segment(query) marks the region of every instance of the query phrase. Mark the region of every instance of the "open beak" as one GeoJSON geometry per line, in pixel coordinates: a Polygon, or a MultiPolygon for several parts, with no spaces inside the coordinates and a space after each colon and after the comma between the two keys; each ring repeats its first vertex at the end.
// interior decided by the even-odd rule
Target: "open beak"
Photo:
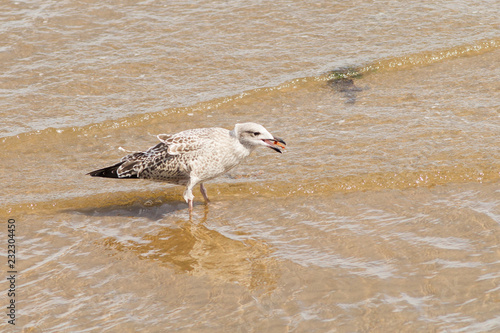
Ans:
{"type": "Polygon", "coordinates": [[[273,140],[268,139],[264,139],[261,141],[264,141],[268,146],[270,148],[280,153],[282,153],[285,148],[286,144],[284,140],[280,138],[276,137],[273,137],[273,140]]]}

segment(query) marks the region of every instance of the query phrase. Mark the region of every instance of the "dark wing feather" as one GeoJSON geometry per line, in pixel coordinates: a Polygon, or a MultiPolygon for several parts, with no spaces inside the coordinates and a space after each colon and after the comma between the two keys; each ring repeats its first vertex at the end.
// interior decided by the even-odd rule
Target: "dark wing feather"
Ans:
{"type": "MultiPolygon", "coordinates": [[[[122,162],[117,163],[117,164],[90,172],[87,174],[93,177],[118,178],[119,178],[119,176],[117,172],[118,168],[124,163],[122,162]]],[[[136,176],[130,175],[129,178],[139,178],[136,176]]]]}

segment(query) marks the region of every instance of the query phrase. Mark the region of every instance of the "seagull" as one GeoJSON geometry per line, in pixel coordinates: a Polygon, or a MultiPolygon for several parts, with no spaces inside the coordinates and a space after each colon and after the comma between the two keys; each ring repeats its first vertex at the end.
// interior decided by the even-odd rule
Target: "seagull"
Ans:
{"type": "Polygon", "coordinates": [[[131,152],[114,165],[93,171],[87,174],[93,177],[117,178],[122,179],[139,178],[186,186],[183,197],[188,204],[190,214],[193,209],[193,188],[200,183],[200,191],[206,203],[210,202],[203,183],[227,172],[236,166],[256,148],[260,146],[268,147],[280,153],[285,149],[286,143],[280,138],[273,136],[261,125],[254,123],[242,123],[235,125],[233,130],[221,128],[202,128],[186,130],[175,134],[159,134],[157,137],[161,142],[143,152],[139,151],[131,152]]]}

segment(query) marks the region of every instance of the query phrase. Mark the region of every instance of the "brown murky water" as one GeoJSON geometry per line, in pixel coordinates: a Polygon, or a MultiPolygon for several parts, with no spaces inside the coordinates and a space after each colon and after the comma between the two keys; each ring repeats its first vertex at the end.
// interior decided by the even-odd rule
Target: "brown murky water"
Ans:
{"type": "MultiPolygon", "coordinates": [[[[3,188],[0,212],[6,236],[8,218],[16,220],[16,326],[11,326],[6,315],[0,321],[1,331],[54,332],[500,332],[500,45],[497,1],[425,3],[419,2],[296,2],[249,3],[236,1],[195,3],[64,1],[38,3],[18,1],[0,3],[0,118],[0,180],[3,188]],[[145,149],[155,144],[157,133],[174,133],[188,128],[217,126],[229,128],[242,121],[256,121],[287,141],[289,147],[283,156],[261,148],[230,174],[206,184],[212,203],[206,207],[196,190],[194,216],[189,218],[182,188],[139,180],[122,181],[90,178],[84,173],[116,161],[124,154],[116,148],[145,149]]],[[[8,280],[1,278],[0,306],[8,306],[8,280]]],[[[1,255],[7,267],[7,237],[3,237],[1,255]]]]}

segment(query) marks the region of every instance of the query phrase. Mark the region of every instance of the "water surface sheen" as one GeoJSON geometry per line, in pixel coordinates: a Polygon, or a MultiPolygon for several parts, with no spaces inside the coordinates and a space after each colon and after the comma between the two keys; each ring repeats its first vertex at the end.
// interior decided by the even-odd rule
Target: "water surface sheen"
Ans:
{"type": "MultiPolygon", "coordinates": [[[[0,178],[3,188],[0,216],[17,220],[18,284],[16,329],[28,332],[241,332],[492,332],[500,330],[500,149],[499,34],[497,1],[397,2],[385,1],[317,2],[307,1],[243,2],[79,2],[65,1],[0,3],[0,118],[0,178]],[[239,167],[206,185],[212,203],[206,207],[196,189],[194,213],[190,219],[180,187],[138,180],[91,179],[86,172],[115,162],[124,154],[117,149],[143,150],[157,143],[156,135],[200,127],[233,127],[236,122],[257,121],[289,144],[284,155],[260,148],[239,167]]],[[[5,318],[0,323],[1,330],[13,331],[5,318]]],[[[1,292],[0,304],[7,305],[7,294],[1,292]]],[[[5,278],[0,284],[1,290],[8,290],[5,278]]]]}

